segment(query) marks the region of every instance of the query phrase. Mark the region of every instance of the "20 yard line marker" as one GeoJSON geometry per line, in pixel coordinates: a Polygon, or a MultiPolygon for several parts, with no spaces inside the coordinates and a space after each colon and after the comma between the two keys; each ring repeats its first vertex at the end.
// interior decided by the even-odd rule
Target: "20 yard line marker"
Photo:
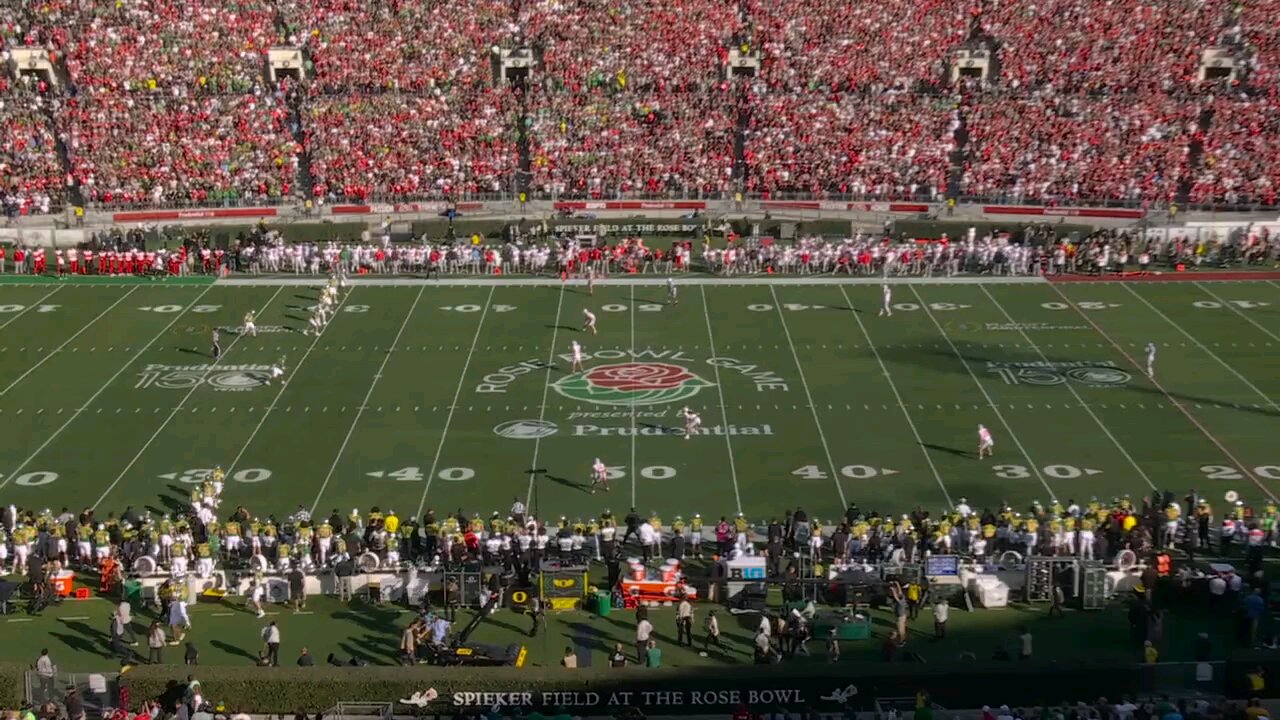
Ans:
{"type": "Polygon", "coordinates": [[[60,352],[72,341],[95,324],[100,319],[116,307],[136,291],[137,285],[125,293],[116,301],[110,305],[52,351],[11,382],[7,387],[0,391],[0,396],[4,396],[37,369],[60,352]]]}
{"type": "MultiPolygon", "coordinates": [[[[951,508],[955,506],[942,478],[925,444],[923,439],[908,411],[903,399],[876,346],[855,308],[851,313],[867,341],[868,346],[877,362],[917,443],[946,500],[947,508],[951,508]]],[[[853,310],[854,306],[845,289],[842,285],[841,291],[847,306],[853,310]]]]}
{"type": "Polygon", "coordinates": [[[449,413],[447,415],[438,446],[425,482],[424,488],[415,517],[422,515],[429,489],[436,475],[437,469],[457,405],[464,386],[469,366],[475,352],[496,286],[491,286],[490,290],[476,328],[472,343],[464,362],[449,413]]]}
{"type": "Polygon", "coordinates": [[[425,287],[421,287],[418,292],[397,333],[379,368],[373,377],[368,390],[343,441],[309,511],[314,514],[321,498],[333,476],[346,450],[367,405],[398,343],[409,323],[422,297],[425,287]]]}
{"type": "MultiPolygon", "coordinates": [[[[205,382],[209,375],[245,336],[238,334],[221,354],[210,363],[202,374],[199,382],[193,385],[182,399],[119,474],[91,507],[96,508],[101,504],[152,445],[178,413],[184,409],[186,403],[205,382]]],[[[283,290],[282,286],[273,294],[256,314],[261,316],[283,290]]]]}
{"type": "MultiPolygon", "coordinates": [[[[722,411],[722,422],[725,428],[724,436],[726,447],[737,512],[742,513],[742,505],[730,435],[728,431],[729,423],[727,417],[727,410],[719,370],[719,364],[713,364],[713,371],[717,390],[720,400],[720,407],[722,411]]],[[[705,286],[700,286],[709,341],[709,348],[711,357],[718,357],[712,333],[712,326],[706,297],[705,286]]],[[[634,427],[633,429],[633,443],[634,441],[634,427]]]]}
{"type": "MultiPolygon", "coordinates": [[[[542,398],[539,408],[538,426],[541,427],[544,421],[548,395],[550,390],[552,373],[554,366],[556,343],[564,297],[567,287],[567,283],[562,283],[559,294],[556,313],[547,364],[547,369],[542,398]]],[[[534,440],[533,458],[530,467],[530,476],[525,505],[532,513],[532,501],[537,469],[541,438],[539,437],[534,440]]]]}
{"type": "Polygon", "coordinates": [[[782,323],[786,339],[798,371],[798,374],[822,444],[840,500],[841,507],[847,507],[847,501],[839,479],[840,475],[835,464],[811,395],[810,390],[786,321],[785,316],[782,312],[781,305],[774,288],[770,285],[770,292],[773,298],[774,307],[782,323]]]}
{"type": "Polygon", "coordinates": [[[997,405],[968,362],[945,331],[916,288],[911,286],[912,291],[916,298],[917,302],[931,320],[942,337],[954,354],[960,361],[998,419],[1026,461],[1028,466],[1049,494],[1051,500],[1057,502],[1056,495],[1043,476],[1039,467],[1034,462],[1014,432],[997,405]]]}
{"type": "Polygon", "coordinates": [[[65,423],[55,430],[15,469],[0,479],[0,489],[4,488],[12,478],[18,475],[73,422],[84,411],[127,369],[158,340],[162,337],[215,286],[210,284],[180,313],[175,314],[174,318],[145,345],[124,363],[104,384],[87,399],[83,405],[75,410],[65,423]]]}

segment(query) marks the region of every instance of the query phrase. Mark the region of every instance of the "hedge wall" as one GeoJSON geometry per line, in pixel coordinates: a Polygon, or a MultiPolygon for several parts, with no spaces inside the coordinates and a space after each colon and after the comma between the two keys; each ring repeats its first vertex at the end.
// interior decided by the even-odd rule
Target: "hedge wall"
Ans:
{"type": "Polygon", "coordinates": [[[16,709],[25,701],[25,673],[27,666],[15,663],[0,663],[0,708],[7,709],[16,709]]]}
{"type": "MultiPolygon", "coordinates": [[[[984,704],[1038,704],[1098,696],[1116,697],[1140,690],[1142,678],[1136,665],[1105,667],[1084,664],[1000,663],[983,662],[959,664],[808,664],[612,670],[606,668],[569,671],[558,668],[334,668],[330,667],[269,669],[205,667],[194,669],[208,700],[259,713],[316,712],[340,702],[392,702],[432,688],[440,695],[428,710],[437,712],[461,706],[484,709],[496,703],[549,708],[563,706],[574,712],[608,712],[611,705],[641,705],[650,714],[701,714],[731,711],[739,701],[758,706],[781,703],[830,711],[840,708],[845,697],[856,707],[868,710],[876,697],[908,697],[923,689],[945,707],[978,707],[984,704]]],[[[187,667],[138,667],[128,674],[133,704],[162,695],[171,681],[185,681],[187,667]]]]}

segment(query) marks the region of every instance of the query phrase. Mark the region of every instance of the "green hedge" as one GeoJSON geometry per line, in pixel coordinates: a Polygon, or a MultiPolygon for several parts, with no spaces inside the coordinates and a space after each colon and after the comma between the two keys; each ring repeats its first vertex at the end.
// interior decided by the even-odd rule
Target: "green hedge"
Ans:
{"type": "Polygon", "coordinates": [[[0,708],[16,709],[25,701],[25,674],[27,666],[15,663],[0,663],[0,708]]]}
{"type": "MultiPolygon", "coordinates": [[[[1034,705],[1099,696],[1116,697],[1141,690],[1142,678],[1137,665],[1109,666],[1070,664],[976,662],[960,664],[792,663],[770,666],[683,667],[657,670],[629,669],[492,668],[482,669],[418,667],[408,668],[280,668],[274,669],[203,667],[194,669],[208,701],[225,703],[229,709],[263,713],[315,712],[342,702],[389,702],[429,689],[437,690],[439,698],[429,710],[436,713],[453,708],[459,699],[468,707],[483,709],[496,702],[548,708],[563,706],[574,712],[609,712],[610,703],[642,706],[648,714],[705,714],[731,711],[739,701],[762,707],[782,702],[795,707],[809,705],[821,711],[838,710],[837,694],[852,685],[858,689],[849,700],[858,708],[869,709],[876,697],[908,697],[923,689],[945,707],[976,707],[986,704],[1034,705]],[[532,693],[525,704],[508,693],[532,693]],[[467,695],[477,693],[504,693],[502,698],[467,695]]],[[[139,667],[128,673],[133,704],[162,695],[171,681],[185,682],[187,667],[139,667]]]]}

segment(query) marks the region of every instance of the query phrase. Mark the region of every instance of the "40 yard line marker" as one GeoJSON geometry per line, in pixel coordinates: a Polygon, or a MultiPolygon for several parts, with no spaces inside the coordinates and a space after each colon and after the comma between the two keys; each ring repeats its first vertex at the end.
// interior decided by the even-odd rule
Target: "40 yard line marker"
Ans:
{"type": "Polygon", "coordinates": [[[139,286],[134,286],[117,300],[92,319],[56,348],[42,358],[14,380],[0,392],[0,396],[4,396],[23,380],[66,347],[72,341],[79,336],[131,295],[139,286]]]}
{"type": "Polygon", "coordinates": [[[811,411],[832,475],[840,499],[841,507],[847,507],[848,503],[839,479],[840,475],[835,464],[811,395],[810,390],[786,321],[785,316],[782,312],[781,305],[774,288],[770,285],[770,292],[773,299],[773,305],[782,323],[787,342],[796,365],[808,405],[811,411]]]}
{"type": "Polygon", "coordinates": [[[421,516],[423,511],[431,484],[435,477],[452,419],[463,389],[470,363],[473,357],[492,299],[496,286],[492,286],[487,297],[469,350],[464,362],[449,413],[447,415],[438,446],[425,482],[424,488],[415,517],[421,516]]]}
{"type": "Polygon", "coordinates": [[[373,377],[368,390],[343,441],[309,511],[314,514],[321,498],[333,476],[346,450],[367,405],[392,355],[411,319],[422,297],[425,287],[421,287],[418,292],[397,333],[379,368],[373,377]]]}
{"type": "MultiPolygon", "coordinates": [[[[238,334],[221,354],[211,362],[201,376],[201,380],[192,387],[120,473],[91,507],[96,508],[101,504],[152,445],[178,413],[184,409],[186,403],[205,382],[208,376],[222,361],[239,342],[245,336],[238,334]]],[[[262,315],[284,288],[278,288],[256,314],[262,315]]]]}
{"type": "Polygon", "coordinates": [[[209,284],[182,312],[175,314],[174,318],[147,343],[123,364],[104,384],[87,399],[83,405],[75,410],[65,423],[52,432],[18,467],[0,479],[0,489],[4,488],[12,478],[17,476],[46,448],[85,410],[127,369],[158,340],[162,337],[215,286],[209,284]]]}

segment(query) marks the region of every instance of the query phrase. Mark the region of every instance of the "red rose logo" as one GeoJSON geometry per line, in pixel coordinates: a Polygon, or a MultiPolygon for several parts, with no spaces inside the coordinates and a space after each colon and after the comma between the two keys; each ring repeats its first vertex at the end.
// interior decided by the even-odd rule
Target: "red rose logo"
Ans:
{"type": "Polygon", "coordinates": [[[591,386],[622,391],[660,390],[678,387],[698,377],[683,367],[662,363],[629,363],[625,364],[602,366],[588,371],[584,377],[591,386]]]}

